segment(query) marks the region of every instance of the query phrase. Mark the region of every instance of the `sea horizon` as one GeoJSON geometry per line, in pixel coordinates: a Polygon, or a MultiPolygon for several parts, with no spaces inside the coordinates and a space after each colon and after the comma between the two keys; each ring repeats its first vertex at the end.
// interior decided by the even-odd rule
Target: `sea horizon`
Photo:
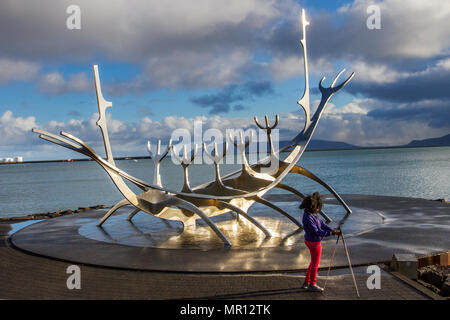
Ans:
{"type": "MultiPolygon", "coordinates": [[[[406,145],[402,146],[385,146],[363,147],[341,148],[315,148],[311,149],[307,148],[304,152],[330,151],[339,151],[358,150],[397,149],[439,148],[450,148],[450,146],[409,146],[406,145]]],[[[87,157],[83,158],[75,158],[53,159],[31,160],[18,162],[0,163],[0,165],[11,165],[33,163],[42,163],[61,162],[74,161],[72,162],[83,161],[94,161],[93,159],[87,157]]],[[[147,155],[128,155],[124,156],[112,157],[116,160],[151,159],[151,156],[147,155]]],[[[254,154],[259,152],[250,152],[246,151],[246,154],[254,154]]],[[[166,157],[171,159],[172,155],[169,153],[166,157]]],[[[288,151],[283,151],[282,153],[290,152],[288,151]]]]}

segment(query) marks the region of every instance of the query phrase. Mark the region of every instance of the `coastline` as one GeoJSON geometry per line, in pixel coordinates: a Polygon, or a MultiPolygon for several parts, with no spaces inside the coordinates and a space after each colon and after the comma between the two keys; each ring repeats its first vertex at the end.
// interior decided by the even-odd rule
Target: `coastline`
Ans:
{"type": "Polygon", "coordinates": [[[11,223],[27,221],[32,220],[37,220],[48,219],[66,215],[70,215],[91,210],[101,209],[108,208],[108,206],[102,204],[98,205],[86,207],[80,207],[74,210],[68,209],[63,209],[53,212],[41,213],[31,214],[23,216],[10,217],[6,218],[0,218],[0,223],[11,223]]]}
{"type": "MultiPolygon", "coordinates": [[[[304,152],[331,151],[336,151],[369,150],[373,150],[396,149],[406,149],[429,148],[435,148],[450,147],[448,146],[377,146],[373,147],[365,147],[343,148],[326,148],[308,149],[304,152]]],[[[0,163],[0,165],[24,164],[43,163],[48,163],[71,162],[95,161],[89,158],[78,158],[74,159],[70,159],[48,160],[34,160],[18,162],[6,163],[0,163]]],[[[126,156],[122,157],[114,157],[114,160],[120,161],[121,160],[132,160],[151,159],[151,156],[126,156]]],[[[285,152],[289,152],[289,149],[285,151],[285,152]]],[[[170,155],[167,156],[170,157],[170,155]]]]}

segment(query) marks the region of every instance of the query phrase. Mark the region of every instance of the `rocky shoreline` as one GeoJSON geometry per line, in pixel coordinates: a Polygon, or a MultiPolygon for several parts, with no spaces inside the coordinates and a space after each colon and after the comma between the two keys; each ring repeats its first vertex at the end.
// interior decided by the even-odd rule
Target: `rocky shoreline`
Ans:
{"type": "Polygon", "coordinates": [[[424,267],[418,269],[418,274],[419,282],[426,287],[436,293],[444,297],[450,297],[450,266],[433,265],[428,266],[424,267]]]}
{"type": "Polygon", "coordinates": [[[67,215],[69,215],[90,210],[109,208],[105,205],[95,205],[97,206],[84,207],[80,207],[77,209],[73,210],[69,209],[59,210],[55,212],[40,213],[27,215],[25,216],[14,217],[4,218],[0,218],[0,222],[17,222],[31,220],[37,220],[46,219],[67,215]]]}

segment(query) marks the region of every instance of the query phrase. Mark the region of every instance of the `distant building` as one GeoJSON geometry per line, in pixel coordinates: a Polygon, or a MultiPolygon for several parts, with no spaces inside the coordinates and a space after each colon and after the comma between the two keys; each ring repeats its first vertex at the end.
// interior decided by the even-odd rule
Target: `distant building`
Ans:
{"type": "Polygon", "coordinates": [[[14,158],[8,157],[10,158],[0,158],[0,163],[21,163],[23,162],[23,158],[22,156],[18,156],[14,158]]]}

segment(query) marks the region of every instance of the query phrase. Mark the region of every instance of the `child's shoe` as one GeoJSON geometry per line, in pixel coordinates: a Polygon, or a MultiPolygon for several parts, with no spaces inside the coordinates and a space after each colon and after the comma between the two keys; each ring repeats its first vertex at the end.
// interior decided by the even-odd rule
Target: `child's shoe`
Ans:
{"type": "Polygon", "coordinates": [[[304,282],[302,286],[301,285],[301,289],[308,289],[309,285],[308,283],[304,282]]]}
{"type": "Polygon", "coordinates": [[[320,287],[316,285],[310,285],[307,289],[308,291],[313,292],[323,292],[323,288],[320,287]]]}

